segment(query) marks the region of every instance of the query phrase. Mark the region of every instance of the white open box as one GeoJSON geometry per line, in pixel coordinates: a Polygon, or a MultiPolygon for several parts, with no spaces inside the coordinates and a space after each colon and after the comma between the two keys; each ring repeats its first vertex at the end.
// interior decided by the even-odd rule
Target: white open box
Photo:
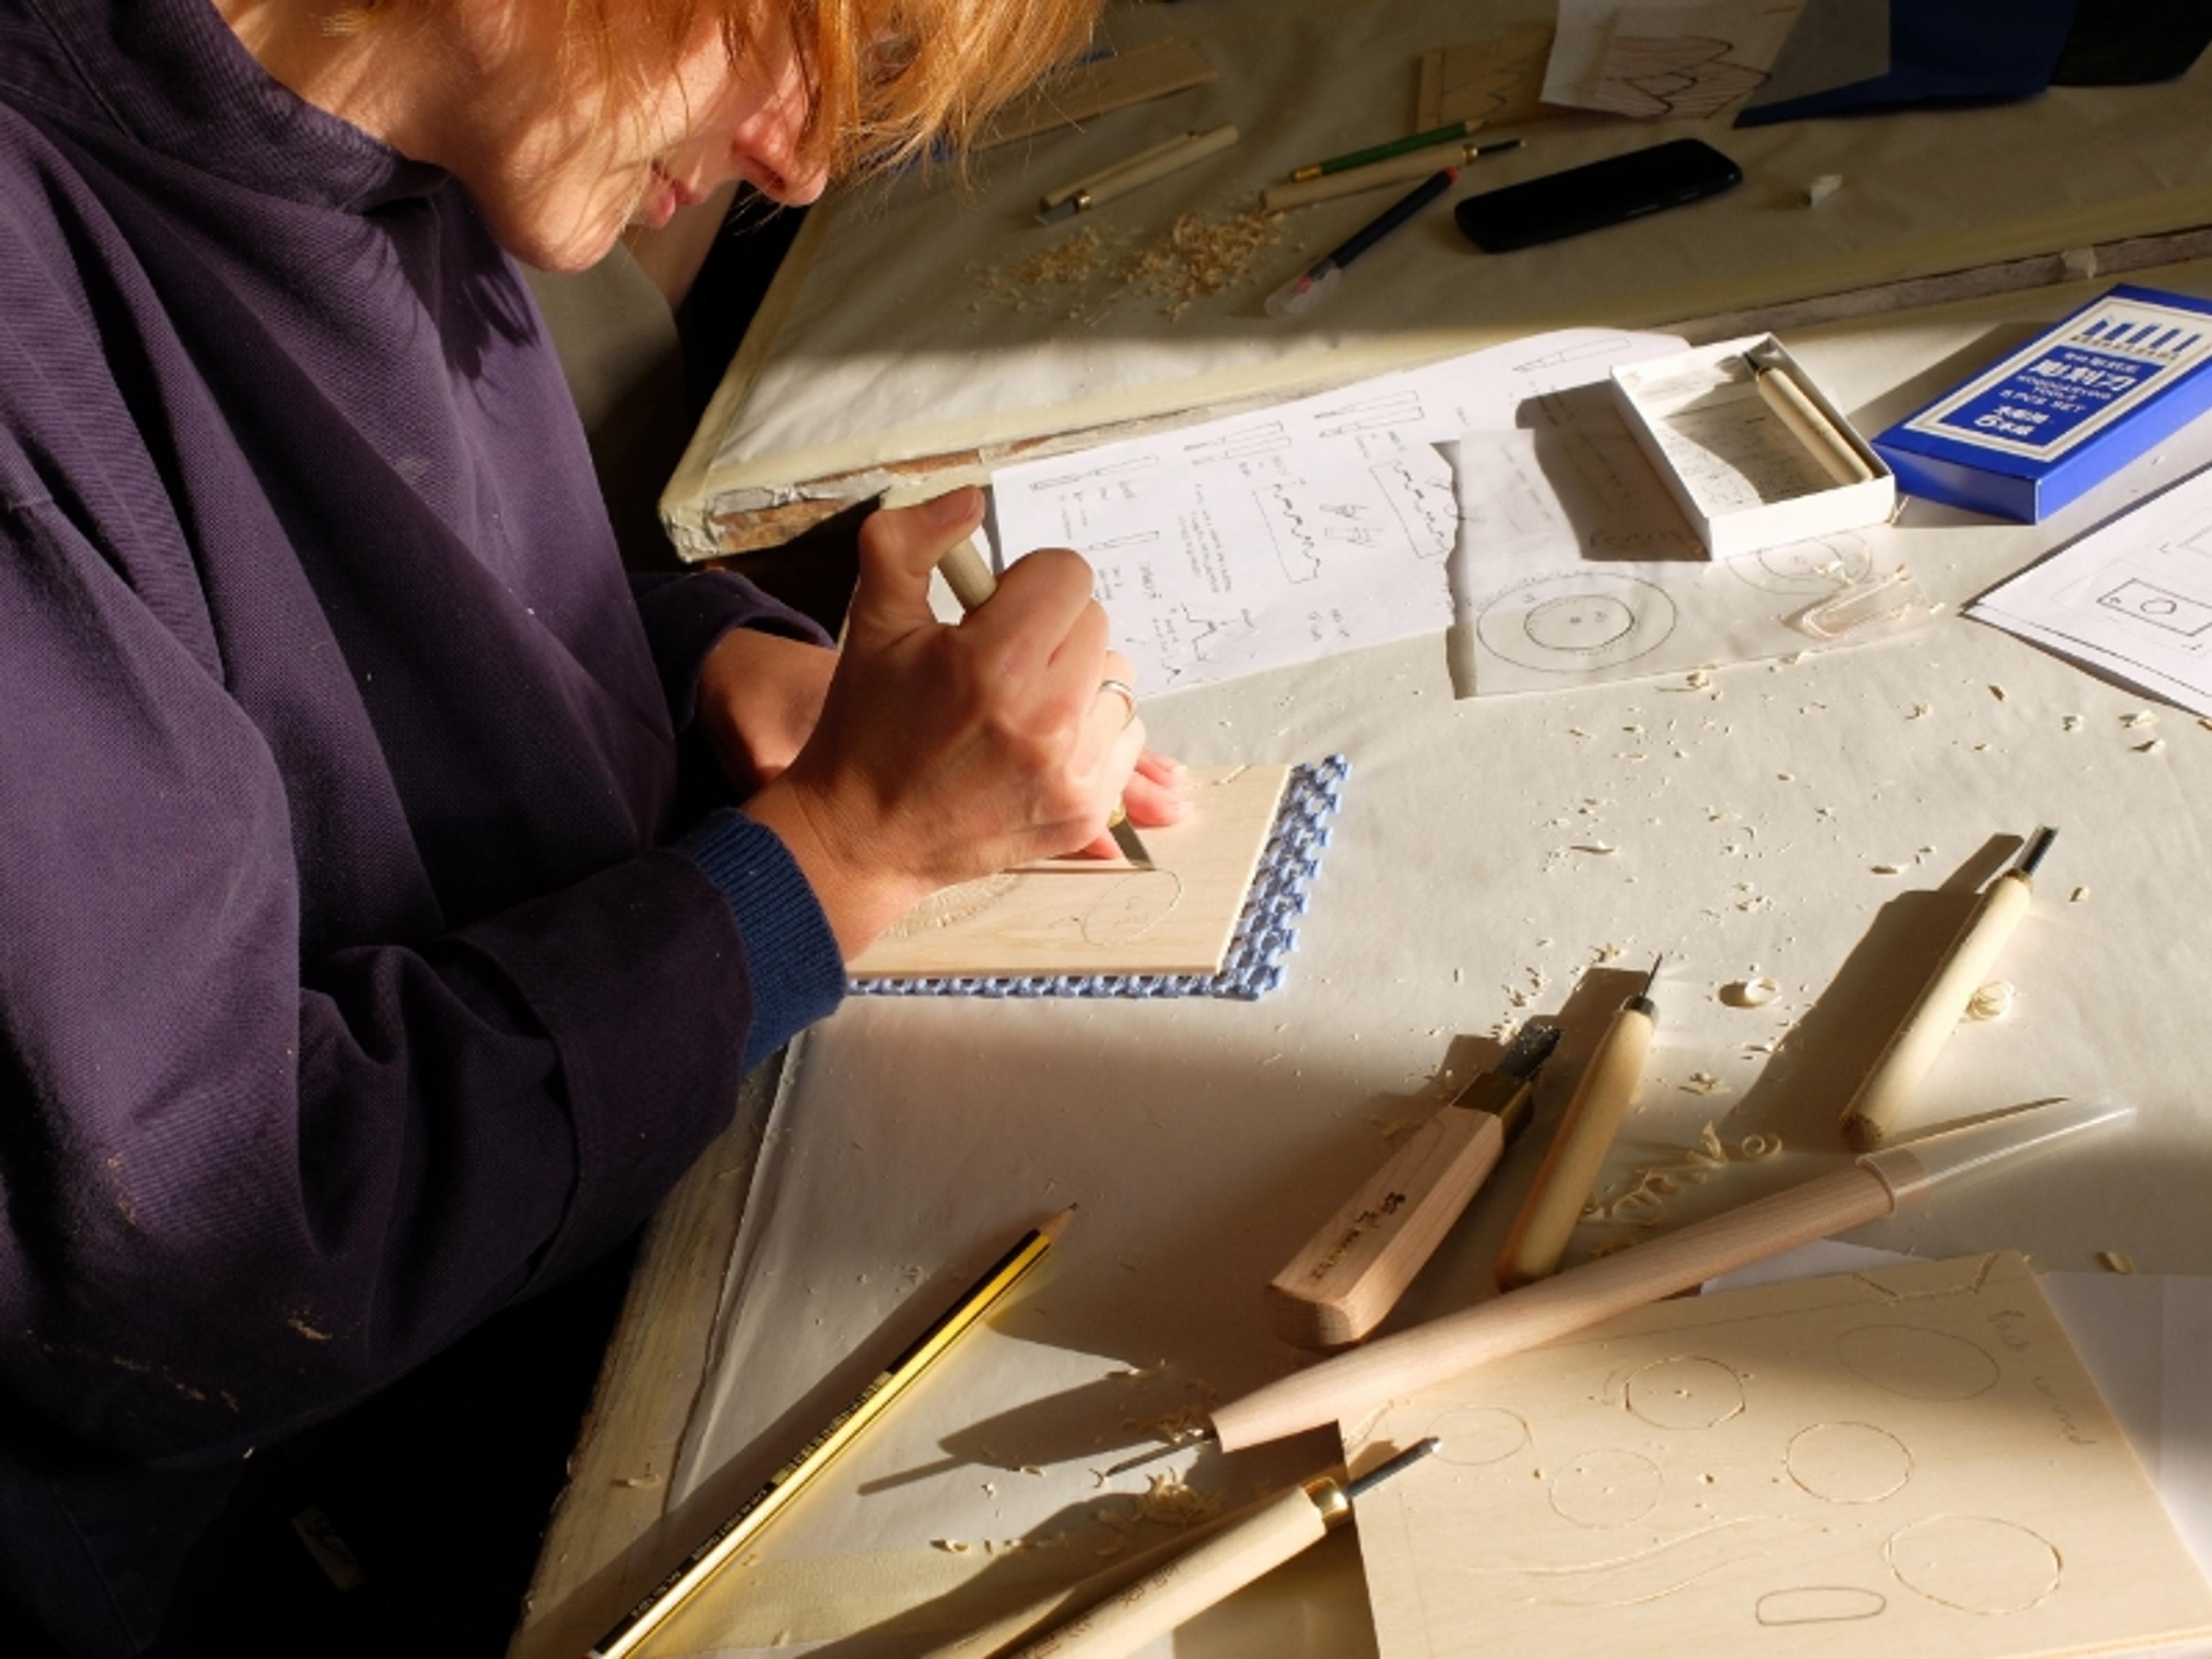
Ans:
{"type": "Polygon", "coordinates": [[[1886,521],[1893,509],[1896,486],[1893,472],[1771,335],[1758,335],[1701,347],[1682,354],[1615,368],[1611,375],[1626,420],[1712,557],[1731,558],[1836,532],[1886,521]],[[1814,449],[1792,430],[1763,393],[1747,353],[1758,352],[1760,363],[1790,380],[1870,477],[1841,483],[1814,449]]]}

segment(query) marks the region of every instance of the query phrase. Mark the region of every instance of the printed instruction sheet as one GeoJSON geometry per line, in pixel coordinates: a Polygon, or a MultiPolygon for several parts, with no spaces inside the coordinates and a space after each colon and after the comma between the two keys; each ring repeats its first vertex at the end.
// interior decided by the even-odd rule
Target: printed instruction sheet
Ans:
{"type": "Polygon", "coordinates": [[[1524,404],[1558,390],[1602,381],[1612,366],[1680,350],[1672,336],[1576,329],[1546,334],[1243,415],[1002,470],[993,480],[999,565],[1036,546],[1073,546],[1097,568],[1098,592],[1146,695],[1176,690],[1447,628],[1455,614],[1446,569],[1458,531],[1453,471],[1434,446],[1474,428],[1510,432],[1524,404]]]}
{"type": "Polygon", "coordinates": [[[2212,717],[2212,470],[2198,473],[2055,553],[1974,603],[1966,614],[2094,666],[2205,717],[2212,717]]]}

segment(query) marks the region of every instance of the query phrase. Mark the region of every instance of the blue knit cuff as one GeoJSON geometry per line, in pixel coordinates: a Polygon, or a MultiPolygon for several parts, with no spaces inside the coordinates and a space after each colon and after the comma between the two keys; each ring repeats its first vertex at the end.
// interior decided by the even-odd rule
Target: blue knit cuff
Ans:
{"type": "Polygon", "coordinates": [[[743,1061],[748,1069],[807,1025],[831,1012],[842,999],[846,981],[844,964],[830,923],[799,867],[778,836],[735,810],[725,808],[713,812],[673,848],[697,865],[729,904],[744,947],[754,1005],[743,1061]]]}

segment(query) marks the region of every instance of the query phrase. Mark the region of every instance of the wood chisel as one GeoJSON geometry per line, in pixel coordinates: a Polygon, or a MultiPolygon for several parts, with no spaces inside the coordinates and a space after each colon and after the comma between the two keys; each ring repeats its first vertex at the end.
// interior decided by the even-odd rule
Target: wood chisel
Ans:
{"type": "MultiPolygon", "coordinates": [[[[996,578],[973,538],[969,537],[948,552],[939,562],[939,569],[954,596],[964,611],[972,611],[983,605],[997,590],[996,578]]],[[[1129,865],[1150,871],[1155,863],[1127,817],[1126,809],[1117,801],[1109,817],[1107,830],[1129,865]]]]}
{"type": "Polygon", "coordinates": [[[1499,1288],[1508,1291],[1554,1273],[1626,1113],[1634,1098],[1656,1028],[1656,1009],[1650,996],[1661,963],[1656,960],[1641,991],[1622,1003],[1584,1070],[1559,1128],[1502,1248],[1495,1274],[1499,1288]]]}
{"type": "Polygon", "coordinates": [[[1495,1067],[1480,1074],[1423,1126],[1335,1212],[1267,1287],[1270,1323],[1281,1339],[1300,1347],[1325,1351],[1359,1341],[1381,1322],[1464,1210],[1506,1147],[1524,1129],[1533,1113],[1533,1091],[1538,1073],[1560,1039],[1560,1027],[1534,1020],[1522,1027],[1495,1067]]]}

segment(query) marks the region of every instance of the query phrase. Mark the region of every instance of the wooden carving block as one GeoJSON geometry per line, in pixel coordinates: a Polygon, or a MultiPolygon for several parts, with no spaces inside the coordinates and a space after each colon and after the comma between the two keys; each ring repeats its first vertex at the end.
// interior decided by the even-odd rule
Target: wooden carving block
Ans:
{"type": "Polygon", "coordinates": [[[1371,1422],[1341,1425],[1355,1472],[1429,1433],[1443,1437],[1439,1453],[1361,1499],[1358,1526],[1383,1659],[1553,1659],[1647,1652],[1734,1656],[1816,1652],[1827,1659],[2007,1659],[2153,1647],[2212,1632],[2212,1595],[2021,1255],[2009,1253],[1747,1290],[1660,1304],[1474,1370],[1391,1405],[1371,1422]]]}
{"type": "Polygon", "coordinates": [[[1425,131],[1449,122],[1465,120],[1486,127],[1503,127],[1559,113],[1539,100],[1553,33],[1547,26],[1534,26],[1472,44],[1434,49],[1422,56],[1415,131],[1425,131]]]}
{"type": "Polygon", "coordinates": [[[1157,866],[1149,872],[1090,859],[1054,860],[941,891],[921,902],[848,967],[855,979],[1079,974],[1212,974],[1223,965],[1276,816],[1291,769],[1279,764],[1192,769],[1192,814],[1182,824],[1140,831],[1157,866]]]}

